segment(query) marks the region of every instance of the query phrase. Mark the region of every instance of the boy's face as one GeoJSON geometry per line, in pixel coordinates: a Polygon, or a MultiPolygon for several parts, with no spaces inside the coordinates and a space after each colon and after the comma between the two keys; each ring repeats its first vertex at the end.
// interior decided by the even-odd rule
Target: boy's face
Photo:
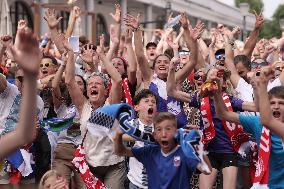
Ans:
{"type": "Polygon", "coordinates": [[[270,100],[270,106],[272,110],[273,117],[282,122],[284,122],[284,99],[279,98],[275,97],[272,97],[270,100]]]}
{"type": "Polygon", "coordinates": [[[138,104],[134,106],[135,111],[137,111],[139,115],[139,117],[141,117],[153,119],[157,112],[157,105],[156,98],[154,96],[150,95],[148,97],[144,98],[142,98],[138,104]]]}
{"type": "Polygon", "coordinates": [[[174,139],[177,129],[175,125],[174,121],[170,120],[165,120],[155,125],[154,134],[155,139],[159,144],[161,148],[161,149],[164,153],[168,153],[172,151],[177,145],[177,144],[174,139]]]}

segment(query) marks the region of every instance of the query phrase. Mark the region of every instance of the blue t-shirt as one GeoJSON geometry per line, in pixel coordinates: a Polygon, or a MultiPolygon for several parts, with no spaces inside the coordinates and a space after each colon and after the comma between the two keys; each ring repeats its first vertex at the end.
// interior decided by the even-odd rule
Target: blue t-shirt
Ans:
{"type": "MultiPolygon", "coordinates": [[[[284,168],[283,170],[284,164],[284,151],[281,138],[274,134],[274,133],[270,132],[272,145],[271,148],[269,161],[270,171],[268,185],[270,189],[275,189],[284,188],[284,168]]],[[[259,116],[250,116],[240,115],[239,117],[241,124],[246,132],[247,132],[251,134],[255,137],[258,144],[259,146],[262,129],[262,125],[259,116]]]]}
{"type": "Polygon", "coordinates": [[[135,158],[143,164],[146,169],[148,180],[148,185],[149,189],[181,189],[190,188],[189,181],[199,162],[199,160],[193,156],[192,158],[187,158],[183,152],[180,146],[179,146],[174,150],[168,154],[162,154],[160,146],[156,145],[149,145],[144,147],[138,148],[132,148],[132,152],[135,158]]]}
{"type": "MultiPolygon", "coordinates": [[[[207,149],[209,152],[220,153],[234,153],[233,147],[232,147],[230,139],[227,134],[223,126],[222,120],[218,118],[216,113],[215,110],[214,104],[214,100],[210,98],[209,100],[211,113],[212,113],[212,117],[215,129],[215,135],[214,139],[212,139],[208,145],[207,149]]],[[[243,101],[240,99],[236,98],[232,96],[229,96],[230,101],[233,109],[235,112],[238,111],[243,111],[242,108],[243,101]]],[[[198,109],[200,109],[201,103],[201,99],[199,99],[197,93],[192,97],[192,98],[189,104],[189,106],[194,107],[198,109]]],[[[200,113],[200,128],[202,129],[204,128],[202,118],[200,113]]]]}

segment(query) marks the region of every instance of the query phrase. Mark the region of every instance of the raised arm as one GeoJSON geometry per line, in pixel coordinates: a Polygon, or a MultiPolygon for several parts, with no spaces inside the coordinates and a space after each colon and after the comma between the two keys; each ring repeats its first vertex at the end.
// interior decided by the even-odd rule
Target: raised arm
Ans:
{"type": "Polygon", "coordinates": [[[204,24],[200,22],[197,24],[195,28],[191,29],[191,31],[189,30],[187,18],[184,12],[181,17],[180,21],[184,30],[184,32],[186,43],[191,51],[191,63],[186,64],[183,69],[180,69],[176,74],[176,82],[179,84],[181,84],[188,76],[192,71],[197,64],[198,60],[198,45],[197,40],[201,35],[204,29],[204,24]]]}
{"type": "MultiPolygon", "coordinates": [[[[219,118],[223,120],[230,121],[228,122],[240,123],[239,116],[237,113],[230,111],[228,109],[223,100],[222,95],[222,89],[219,84],[218,89],[214,93],[214,104],[216,112],[219,118]]],[[[216,80],[218,80],[217,78],[216,80]]]]}
{"type": "Polygon", "coordinates": [[[55,11],[54,9],[49,9],[45,12],[44,19],[46,20],[49,27],[50,33],[51,38],[54,43],[61,54],[65,53],[64,52],[64,47],[63,43],[62,36],[58,35],[57,26],[58,25],[60,21],[63,17],[56,18],[55,11]]]}
{"type": "Polygon", "coordinates": [[[72,13],[69,15],[71,15],[71,19],[69,23],[68,22],[68,26],[65,34],[65,38],[67,38],[71,37],[71,36],[73,32],[76,21],[80,16],[81,12],[80,8],[78,6],[74,6],[72,10],[72,13]]]}
{"type": "Polygon", "coordinates": [[[153,73],[149,65],[145,56],[144,51],[142,40],[142,33],[139,27],[140,27],[139,19],[140,15],[138,13],[137,17],[135,17],[131,15],[128,14],[124,19],[126,26],[131,27],[134,32],[134,41],[135,51],[139,68],[141,72],[142,78],[144,82],[148,82],[148,84],[151,80],[153,73]]]}
{"type": "Polygon", "coordinates": [[[233,44],[232,38],[230,39],[229,40],[229,36],[225,34],[224,36],[225,44],[225,65],[230,72],[231,72],[230,79],[234,88],[236,88],[241,77],[240,76],[234,64],[234,53],[232,48],[233,44]]]}
{"type": "Polygon", "coordinates": [[[133,32],[128,28],[126,29],[125,40],[125,45],[127,49],[126,54],[127,55],[125,55],[128,62],[128,69],[127,67],[128,75],[128,79],[131,84],[135,84],[136,80],[137,65],[137,61],[132,44],[132,42],[133,32]]]}
{"type": "Polygon", "coordinates": [[[175,76],[175,68],[178,63],[179,63],[179,59],[174,57],[171,61],[170,63],[168,76],[167,79],[166,87],[167,91],[167,95],[176,98],[178,100],[185,102],[189,102],[190,98],[190,95],[187,93],[177,89],[177,86],[175,76]]]}
{"type": "MultiPolygon", "coordinates": [[[[60,107],[61,103],[60,99],[61,97],[61,93],[59,85],[62,80],[62,76],[66,66],[66,62],[69,60],[63,60],[52,81],[52,93],[54,108],[57,109],[60,107]]],[[[72,52],[72,48],[70,49],[66,50],[68,51],[71,50],[72,52]]]]}
{"type": "Polygon", "coordinates": [[[66,84],[70,95],[73,103],[76,107],[78,109],[79,113],[81,113],[85,102],[87,100],[80,89],[75,80],[75,67],[74,54],[71,45],[67,42],[65,42],[64,45],[68,50],[67,53],[68,57],[67,62],[65,73],[65,82],[66,84]]]}
{"type": "Polygon", "coordinates": [[[103,45],[101,45],[97,47],[97,52],[102,63],[106,71],[111,78],[112,86],[111,84],[111,89],[109,93],[109,102],[110,104],[121,103],[122,95],[121,80],[121,76],[120,74],[110,61],[107,59],[101,47],[103,45]]]}
{"type": "Polygon", "coordinates": [[[20,117],[17,125],[16,130],[1,137],[0,140],[0,159],[2,160],[8,155],[14,151],[18,148],[28,143],[32,142],[33,138],[34,138],[36,118],[36,91],[37,93],[36,85],[36,81],[38,73],[40,60],[40,54],[39,45],[36,37],[32,34],[31,30],[23,30],[18,33],[18,39],[19,43],[15,47],[11,47],[11,51],[15,59],[20,67],[24,72],[23,95],[21,103],[20,113],[20,117]]]}
{"type": "Polygon", "coordinates": [[[263,18],[262,12],[259,14],[257,14],[254,10],[254,14],[256,19],[254,30],[250,33],[249,38],[245,44],[243,52],[243,54],[249,57],[251,57],[253,51],[257,42],[260,30],[262,25],[264,21],[264,16],[263,18]]]}
{"type": "Polygon", "coordinates": [[[261,103],[259,103],[260,115],[261,119],[261,123],[268,128],[272,130],[275,134],[279,135],[283,140],[284,138],[284,124],[283,122],[276,119],[274,117],[272,113],[271,107],[267,90],[267,85],[269,81],[274,75],[274,70],[270,67],[265,67],[261,69],[260,77],[260,81],[258,84],[258,90],[259,98],[261,98],[261,103]]]}

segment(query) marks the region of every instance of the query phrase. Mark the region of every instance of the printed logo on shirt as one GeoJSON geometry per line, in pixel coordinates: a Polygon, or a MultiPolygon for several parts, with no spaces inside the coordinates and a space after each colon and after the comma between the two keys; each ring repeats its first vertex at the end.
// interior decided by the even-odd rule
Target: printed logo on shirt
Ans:
{"type": "Polygon", "coordinates": [[[174,162],[173,163],[175,167],[179,167],[181,163],[181,161],[180,156],[174,156],[174,162]]]}

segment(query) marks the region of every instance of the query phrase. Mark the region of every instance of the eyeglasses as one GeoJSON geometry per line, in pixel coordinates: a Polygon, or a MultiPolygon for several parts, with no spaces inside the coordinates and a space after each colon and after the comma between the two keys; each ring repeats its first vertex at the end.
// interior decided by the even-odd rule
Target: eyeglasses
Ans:
{"type": "Polygon", "coordinates": [[[40,64],[41,69],[43,67],[47,67],[48,68],[52,66],[52,63],[43,63],[45,64],[40,64]]]}
{"type": "Polygon", "coordinates": [[[20,81],[22,84],[24,77],[22,76],[17,76],[16,79],[20,81]]]}
{"type": "Polygon", "coordinates": [[[251,68],[255,69],[256,68],[260,68],[268,65],[268,63],[266,62],[256,63],[258,62],[251,62],[251,68]]]}
{"type": "Polygon", "coordinates": [[[217,60],[221,60],[223,58],[224,60],[225,56],[224,54],[217,54],[219,55],[215,55],[215,57],[217,60]]]}

